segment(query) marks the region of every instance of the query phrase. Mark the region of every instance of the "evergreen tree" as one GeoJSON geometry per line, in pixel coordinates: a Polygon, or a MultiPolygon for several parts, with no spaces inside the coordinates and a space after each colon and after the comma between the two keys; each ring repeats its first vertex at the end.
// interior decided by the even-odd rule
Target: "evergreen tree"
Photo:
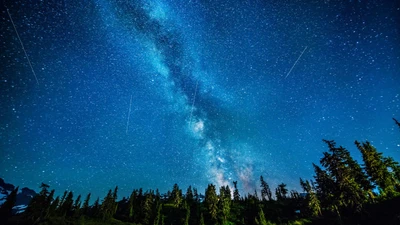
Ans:
{"type": "Polygon", "coordinates": [[[17,194],[19,187],[16,188],[15,187],[7,197],[5,202],[0,206],[0,221],[2,221],[6,222],[8,219],[12,214],[12,208],[14,207],[16,200],[17,194]]]}
{"type": "Polygon", "coordinates": [[[59,206],[60,202],[60,198],[58,195],[55,200],[51,203],[49,210],[49,213],[48,213],[50,217],[53,216],[57,215],[57,210],[59,206]]]}
{"type": "Polygon", "coordinates": [[[390,163],[395,161],[389,159],[382,156],[382,153],[377,151],[376,148],[371,145],[368,141],[364,143],[360,143],[356,141],[355,143],[357,147],[360,151],[362,155],[364,163],[364,169],[372,182],[378,186],[380,193],[383,197],[392,197],[396,195],[396,186],[397,182],[395,173],[392,172],[395,171],[396,167],[395,163],[390,163]]]}
{"type": "Polygon", "coordinates": [[[290,193],[290,198],[293,199],[299,199],[300,197],[299,193],[295,190],[291,190],[290,193]]]}
{"type": "Polygon", "coordinates": [[[172,203],[173,203],[175,207],[179,207],[181,205],[182,201],[182,192],[179,188],[178,184],[174,184],[173,189],[171,195],[172,203]]]}
{"type": "Polygon", "coordinates": [[[233,199],[236,203],[237,202],[240,200],[240,196],[237,186],[237,181],[233,181],[234,187],[233,199]]]}
{"type": "Polygon", "coordinates": [[[203,213],[201,213],[200,218],[199,225],[205,225],[203,213]]]}
{"type": "Polygon", "coordinates": [[[145,195],[145,200],[143,204],[142,211],[143,209],[143,213],[142,223],[146,225],[151,224],[152,213],[153,199],[153,195],[151,192],[145,195]]]}
{"type": "Polygon", "coordinates": [[[272,224],[268,222],[265,217],[263,210],[260,208],[258,216],[258,218],[255,218],[255,223],[258,225],[268,225],[272,224]]]}
{"type": "Polygon", "coordinates": [[[288,189],[286,188],[286,184],[282,183],[281,184],[280,183],[276,189],[276,198],[277,200],[281,200],[286,199],[287,196],[286,196],[288,192],[288,189]]]}
{"type": "Polygon", "coordinates": [[[216,189],[214,185],[213,184],[209,184],[205,192],[205,204],[207,211],[208,215],[209,215],[212,222],[214,223],[217,221],[218,205],[218,197],[216,193],[216,189]]]}
{"type": "Polygon", "coordinates": [[[194,197],[193,193],[192,188],[193,187],[189,186],[186,192],[186,193],[185,197],[188,204],[191,205],[193,203],[194,197]]]}
{"type": "Polygon", "coordinates": [[[163,215],[161,213],[162,208],[162,204],[158,204],[157,209],[157,213],[156,217],[154,221],[154,225],[160,225],[163,215]]]}
{"type": "MultiPolygon", "coordinates": [[[[368,192],[370,192],[370,186],[358,163],[352,158],[347,150],[341,146],[336,148],[336,142],[324,140],[324,141],[328,146],[330,152],[324,152],[324,156],[319,163],[326,168],[325,175],[329,177],[330,181],[332,195],[330,199],[337,203],[332,204],[334,211],[339,212],[338,208],[351,208],[358,211],[361,210],[362,206],[367,200],[368,192]]],[[[318,185],[327,185],[321,183],[317,181],[318,185]]]]}
{"type": "Polygon", "coordinates": [[[48,218],[50,216],[51,206],[51,205],[54,200],[54,196],[55,190],[53,189],[48,195],[46,199],[46,211],[44,217],[44,218],[48,218]]]}
{"type": "Polygon", "coordinates": [[[161,195],[158,189],[156,189],[155,198],[155,203],[158,204],[161,200],[161,195]]]}
{"type": "Polygon", "coordinates": [[[74,214],[75,217],[79,217],[81,212],[81,195],[78,195],[78,196],[75,201],[73,208],[74,214]]]}
{"type": "Polygon", "coordinates": [[[222,222],[221,224],[225,224],[227,222],[230,215],[231,205],[231,195],[230,191],[229,186],[223,187],[225,186],[221,186],[220,189],[220,194],[218,204],[220,213],[219,214],[223,217],[221,218],[222,222]]]}
{"type": "Polygon", "coordinates": [[[190,217],[190,209],[189,205],[185,203],[185,207],[184,208],[186,212],[185,214],[184,225],[189,225],[190,217]]]}
{"type": "Polygon", "coordinates": [[[197,188],[194,188],[193,190],[193,194],[194,200],[196,203],[199,202],[199,197],[197,188]]]}
{"type": "Polygon", "coordinates": [[[263,176],[260,176],[261,188],[261,196],[263,201],[268,200],[273,200],[272,197],[272,193],[269,186],[265,180],[264,180],[263,176]]]}
{"type": "Polygon", "coordinates": [[[100,217],[100,211],[101,207],[100,205],[100,201],[99,196],[94,203],[92,208],[91,211],[91,215],[96,218],[100,217]]]}
{"type": "Polygon", "coordinates": [[[72,191],[70,191],[65,199],[63,203],[60,207],[60,213],[62,217],[69,216],[67,217],[71,216],[71,215],[73,208],[73,203],[74,203],[73,199],[73,195],[72,191]]]}
{"type": "Polygon", "coordinates": [[[128,216],[129,218],[133,219],[135,202],[136,199],[138,194],[137,191],[138,190],[133,190],[129,198],[128,205],[128,211],[129,209],[128,216]]]}
{"type": "Polygon", "coordinates": [[[31,222],[34,224],[38,223],[45,219],[46,216],[49,208],[50,207],[48,199],[49,193],[48,189],[49,185],[42,183],[40,187],[41,189],[40,193],[32,198],[32,199],[26,210],[26,214],[31,222]]]}
{"type": "Polygon", "coordinates": [[[66,190],[61,198],[59,206],[60,205],[61,206],[64,202],[68,193],[68,191],[66,190]]]}
{"type": "Polygon", "coordinates": [[[108,220],[113,217],[115,208],[115,203],[112,190],[110,189],[108,193],[104,199],[101,205],[100,210],[100,218],[104,221],[108,220]]]}
{"type": "Polygon", "coordinates": [[[303,189],[307,194],[306,198],[307,206],[308,211],[311,216],[316,217],[321,215],[321,209],[320,202],[317,197],[315,189],[310,183],[308,180],[304,181],[300,178],[300,183],[303,189]]]}
{"type": "Polygon", "coordinates": [[[84,215],[88,215],[89,209],[89,205],[91,194],[92,193],[89,193],[84,201],[83,207],[82,208],[82,212],[84,215]]]}

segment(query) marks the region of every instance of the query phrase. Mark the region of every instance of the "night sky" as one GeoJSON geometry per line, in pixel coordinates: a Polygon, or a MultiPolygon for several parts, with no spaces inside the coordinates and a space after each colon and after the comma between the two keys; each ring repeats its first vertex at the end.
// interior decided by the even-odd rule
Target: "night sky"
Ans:
{"type": "Polygon", "coordinates": [[[327,149],[322,139],[334,140],[348,149],[357,160],[362,159],[353,142],[370,140],[379,151],[400,161],[400,131],[391,118],[400,118],[400,1],[319,1],[280,1],[276,0],[242,1],[185,0],[163,1],[110,1],[106,0],[22,1],[5,1],[1,6],[0,53],[0,177],[13,184],[37,189],[41,182],[47,183],[60,194],[66,189],[77,193],[103,197],[109,189],[119,185],[120,196],[128,196],[133,188],[159,189],[163,194],[176,183],[185,191],[190,184],[203,193],[207,184],[230,185],[237,180],[242,195],[259,188],[259,175],[263,176],[273,188],[280,182],[287,183],[289,189],[299,189],[299,178],[311,179],[313,175],[312,162],[317,163],[327,149]]]}

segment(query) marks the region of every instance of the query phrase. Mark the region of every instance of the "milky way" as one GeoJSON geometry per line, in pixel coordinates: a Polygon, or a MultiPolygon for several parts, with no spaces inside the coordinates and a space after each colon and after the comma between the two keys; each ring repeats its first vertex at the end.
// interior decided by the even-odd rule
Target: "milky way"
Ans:
{"type": "Polygon", "coordinates": [[[392,117],[400,118],[400,53],[399,36],[400,7],[398,3],[376,3],[360,1],[307,3],[303,1],[284,3],[277,1],[256,1],[249,3],[238,1],[101,1],[28,2],[18,1],[2,6],[1,48],[0,177],[16,185],[36,187],[42,182],[48,183],[59,192],[68,189],[84,194],[88,192],[101,196],[110,188],[118,184],[122,195],[128,195],[133,188],[158,188],[164,193],[176,183],[185,188],[191,184],[202,192],[208,183],[232,186],[232,181],[238,181],[240,191],[244,194],[259,189],[258,179],[261,174],[273,187],[282,182],[287,183],[289,188],[298,189],[298,177],[311,178],[313,173],[311,163],[317,162],[326,148],[321,139],[332,139],[350,150],[358,161],[360,156],[353,144],[354,140],[369,140],[381,151],[398,159],[400,148],[399,132],[392,121],[392,117]],[[15,23],[26,51],[25,55],[7,12],[7,8],[15,23]],[[38,79],[38,84],[32,75],[27,56],[38,79]]]}

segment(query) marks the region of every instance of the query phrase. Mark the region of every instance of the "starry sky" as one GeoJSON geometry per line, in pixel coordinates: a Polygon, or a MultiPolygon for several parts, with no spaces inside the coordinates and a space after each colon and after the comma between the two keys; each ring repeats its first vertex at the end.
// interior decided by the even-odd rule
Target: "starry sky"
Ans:
{"type": "Polygon", "coordinates": [[[159,189],[163,194],[177,182],[185,191],[189,184],[203,192],[208,183],[227,185],[237,180],[240,191],[244,194],[259,189],[258,179],[261,174],[273,188],[283,181],[291,189],[299,189],[299,178],[311,179],[313,173],[312,162],[317,163],[327,148],[321,139],[334,140],[348,149],[357,160],[362,159],[353,142],[368,140],[386,155],[400,160],[400,131],[391,119],[400,118],[400,1],[336,1],[220,0],[128,1],[106,0],[22,1],[4,1],[1,6],[0,51],[0,177],[13,184],[37,189],[42,181],[61,193],[66,189],[79,193],[103,197],[109,188],[119,185],[120,196],[127,196],[134,188],[159,189]]]}

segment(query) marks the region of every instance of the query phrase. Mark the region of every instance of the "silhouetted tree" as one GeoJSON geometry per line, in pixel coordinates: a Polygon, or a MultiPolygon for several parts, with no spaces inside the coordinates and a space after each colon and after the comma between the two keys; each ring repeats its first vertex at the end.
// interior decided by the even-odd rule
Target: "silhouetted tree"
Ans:
{"type": "Polygon", "coordinates": [[[12,208],[14,207],[16,200],[17,194],[19,187],[15,187],[7,197],[5,202],[0,206],[0,221],[6,222],[8,219],[12,214],[12,208]]]}
{"type": "Polygon", "coordinates": [[[220,211],[219,215],[221,215],[221,224],[225,224],[227,222],[230,215],[231,205],[231,192],[229,188],[229,186],[221,186],[220,188],[220,192],[218,204],[219,210],[220,211]]]}
{"type": "Polygon", "coordinates": [[[186,192],[185,198],[188,204],[191,205],[193,203],[194,197],[193,193],[192,188],[193,187],[189,186],[186,192]]]}
{"type": "Polygon", "coordinates": [[[114,202],[113,193],[111,189],[110,189],[108,193],[104,199],[101,205],[100,210],[100,218],[104,221],[108,220],[113,217],[114,208],[115,200],[114,202]]]}
{"type": "Polygon", "coordinates": [[[174,184],[173,189],[171,193],[171,196],[172,202],[175,207],[179,207],[181,205],[182,201],[182,190],[180,189],[179,188],[178,184],[174,184]]]}
{"type": "Polygon", "coordinates": [[[279,184],[275,191],[276,197],[277,200],[281,200],[286,199],[287,196],[286,196],[288,192],[288,189],[286,188],[286,184],[282,183],[280,184],[279,184]]]}
{"type": "Polygon", "coordinates": [[[48,210],[50,206],[48,201],[49,191],[48,192],[49,185],[42,183],[40,187],[41,189],[40,193],[32,198],[32,199],[26,210],[26,214],[31,222],[33,223],[31,224],[36,224],[40,222],[45,219],[48,210]]]}
{"type": "Polygon", "coordinates": [[[49,214],[50,217],[55,216],[57,215],[57,211],[60,203],[60,198],[58,195],[55,200],[51,203],[48,214],[49,214]]]}
{"type": "MultiPolygon", "coordinates": [[[[324,141],[328,146],[330,152],[323,152],[324,156],[319,163],[326,168],[326,175],[330,177],[331,192],[332,192],[335,204],[332,204],[337,208],[352,208],[359,211],[368,199],[367,197],[371,187],[368,183],[365,176],[363,174],[361,168],[356,161],[352,158],[347,150],[341,146],[336,148],[336,142],[324,140],[324,141]]],[[[317,185],[325,185],[318,182],[317,180],[317,185]]]]}
{"type": "Polygon", "coordinates": [[[91,211],[91,215],[96,218],[99,218],[100,216],[100,210],[101,208],[99,196],[94,203],[92,208],[91,211]]]}
{"type": "Polygon", "coordinates": [[[74,214],[75,217],[79,217],[81,212],[81,195],[78,195],[78,196],[75,201],[73,208],[74,214]]]}
{"type": "Polygon", "coordinates": [[[258,216],[258,219],[256,216],[255,221],[255,223],[258,225],[269,225],[270,223],[266,220],[263,210],[260,208],[258,216]]]}
{"type": "Polygon", "coordinates": [[[213,184],[209,184],[205,192],[205,206],[207,210],[207,214],[209,215],[211,221],[209,222],[215,223],[217,222],[218,204],[218,196],[217,196],[215,187],[213,184]]]}
{"type": "Polygon", "coordinates": [[[240,196],[237,186],[237,181],[233,181],[234,187],[233,200],[236,202],[240,200],[240,196]]]}
{"type": "Polygon", "coordinates": [[[316,217],[321,215],[321,209],[320,202],[318,199],[315,189],[310,183],[308,180],[304,181],[300,178],[300,184],[305,192],[307,193],[306,199],[308,212],[311,216],[316,217]]]}
{"type": "Polygon", "coordinates": [[[261,188],[261,196],[263,201],[268,200],[273,200],[272,197],[272,193],[269,186],[265,180],[264,180],[263,176],[260,176],[261,188]]]}
{"type": "Polygon", "coordinates": [[[82,209],[82,212],[84,215],[88,215],[89,209],[89,205],[91,194],[92,193],[89,193],[84,201],[82,209]]]}
{"type": "Polygon", "coordinates": [[[394,174],[389,170],[389,166],[387,162],[380,152],[377,151],[376,148],[371,145],[368,141],[364,143],[359,143],[357,140],[355,143],[357,147],[360,151],[362,155],[364,163],[364,169],[373,183],[377,185],[380,191],[380,195],[384,197],[388,196],[389,197],[393,197],[396,192],[396,180],[394,174]]]}
{"type": "Polygon", "coordinates": [[[73,202],[74,204],[73,197],[73,193],[74,192],[70,191],[65,199],[63,203],[60,207],[60,213],[62,217],[69,216],[67,217],[71,216],[71,215],[73,208],[73,202]]]}

